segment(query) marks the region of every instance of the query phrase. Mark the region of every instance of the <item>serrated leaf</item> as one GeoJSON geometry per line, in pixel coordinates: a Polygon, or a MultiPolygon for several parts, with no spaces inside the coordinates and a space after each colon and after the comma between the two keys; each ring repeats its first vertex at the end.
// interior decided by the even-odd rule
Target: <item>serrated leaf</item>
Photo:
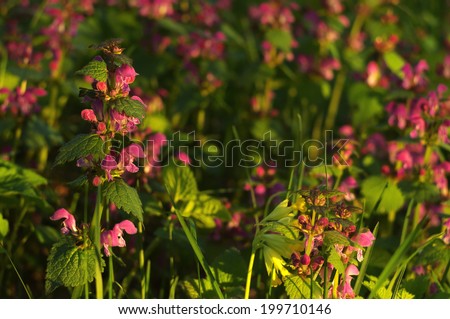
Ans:
{"type": "Polygon", "coordinates": [[[191,279],[180,282],[183,289],[187,294],[190,298],[196,299],[201,298],[205,299],[208,298],[210,299],[217,298],[217,294],[215,293],[211,284],[208,280],[204,279],[191,279]]]}
{"type": "Polygon", "coordinates": [[[100,160],[104,155],[103,148],[104,142],[99,135],[95,134],[81,134],[76,136],[71,140],[62,146],[59,151],[56,157],[54,166],[60,165],[73,160],[85,157],[91,155],[94,160],[100,160]]]}
{"type": "Polygon", "coordinates": [[[322,297],[322,289],[318,283],[314,280],[310,280],[309,278],[305,278],[298,276],[287,276],[284,282],[285,290],[290,299],[311,299],[309,298],[317,299],[322,297]],[[312,293],[310,292],[312,287],[312,293]]]}
{"type": "Polygon", "coordinates": [[[0,241],[1,241],[5,238],[9,231],[9,224],[8,220],[4,219],[2,214],[0,214],[0,241]]]}
{"type": "Polygon", "coordinates": [[[215,276],[221,285],[227,284],[228,285],[237,286],[242,284],[245,282],[246,274],[246,263],[242,257],[239,251],[235,248],[231,248],[226,250],[213,261],[212,266],[215,276]]]}
{"type": "Polygon", "coordinates": [[[335,267],[339,273],[343,274],[345,271],[345,266],[342,261],[340,256],[334,247],[330,247],[329,252],[329,257],[328,255],[327,261],[335,267]]]}
{"type": "Polygon", "coordinates": [[[67,183],[70,187],[76,188],[80,188],[84,186],[85,186],[88,181],[88,177],[85,175],[80,175],[79,177],[74,180],[67,183]]]}
{"type": "MultiPolygon", "coordinates": [[[[45,289],[47,295],[60,286],[71,287],[76,287],[91,282],[94,277],[98,261],[96,250],[94,246],[91,246],[84,248],[77,246],[74,238],[66,236],[62,238],[58,242],[54,244],[50,252],[48,259],[45,289]]],[[[101,268],[104,268],[104,262],[101,258],[101,268]]]]}
{"type": "Polygon", "coordinates": [[[110,57],[114,60],[115,64],[119,65],[126,64],[131,65],[133,61],[131,58],[124,54],[111,54],[110,57]]]}
{"type": "Polygon", "coordinates": [[[135,216],[139,221],[143,222],[143,213],[142,204],[136,189],[132,187],[127,184],[121,179],[116,179],[107,183],[103,190],[103,195],[109,202],[113,203],[120,209],[135,216]]]}
{"type": "Polygon", "coordinates": [[[284,52],[289,52],[291,48],[292,38],[292,36],[290,32],[285,30],[277,29],[270,29],[266,34],[266,39],[275,47],[280,50],[284,52]]]}
{"type": "Polygon", "coordinates": [[[184,217],[191,217],[195,219],[200,224],[196,226],[198,226],[201,228],[215,228],[214,218],[220,218],[225,220],[229,219],[229,215],[227,214],[226,210],[221,201],[206,194],[199,193],[192,195],[188,195],[183,201],[184,205],[181,205],[180,209],[184,217]]]}
{"type": "Polygon", "coordinates": [[[110,101],[110,105],[111,107],[119,112],[124,113],[128,116],[140,119],[144,118],[145,114],[145,107],[140,101],[131,99],[132,98],[124,97],[120,97],[122,98],[117,98],[110,101]]]}
{"type": "Polygon", "coordinates": [[[108,78],[108,73],[107,66],[105,62],[105,61],[92,60],[85,66],[80,70],[75,73],[84,75],[89,76],[90,76],[96,80],[102,82],[106,82],[108,78]]]}
{"type": "Polygon", "coordinates": [[[179,200],[185,199],[198,192],[197,185],[196,181],[192,172],[189,167],[185,166],[179,166],[171,165],[164,168],[163,175],[163,180],[169,193],[170,193],[173,199],[176,204],[179,200]]]}
{"type": "Polygon", "coordinates": [[[345,236],[341,233],[337,231],[333,230],[329,231],[325,231],[323,234],[323,243],[325,247],[332,247],[336,244],[338,244],[346,246],[351,246],[352,243],[350,239],[345,236]]]}

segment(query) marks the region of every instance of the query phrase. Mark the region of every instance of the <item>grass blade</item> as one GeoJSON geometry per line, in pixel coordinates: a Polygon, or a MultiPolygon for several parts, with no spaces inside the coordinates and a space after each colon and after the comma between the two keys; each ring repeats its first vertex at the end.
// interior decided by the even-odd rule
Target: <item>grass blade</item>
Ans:
{"type": "Polygon", "coordinates": [[[402,259],[408,250],[409,249],[427,221],[427,219],[423,219],[410,234],[406,237],[404,241],[398,248],[395,252],[378,278],[378,279],[368,298],[372,298],[376,295],[377,291],[381,288],[389,277],[397,268],[401,263],[402,259]]]}
{"type": "Polygon", "coordinates": [[[177,208],[172,198],[171,194],[167,191],[173,208],[185,234],[197,258],[205,272],[207,276],[207,278],[210,282],[213,288],[217,295],[221,299],[225,299],[219,285],[212,272],[194,236],[191,232],[184,218],[180,212],[177,208]]]}

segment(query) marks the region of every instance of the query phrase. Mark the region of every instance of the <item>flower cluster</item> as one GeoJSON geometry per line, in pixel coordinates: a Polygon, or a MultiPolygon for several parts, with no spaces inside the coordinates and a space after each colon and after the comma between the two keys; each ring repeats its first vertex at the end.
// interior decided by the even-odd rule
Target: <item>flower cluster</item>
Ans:
{"type": "Polygon", "coordinates": [[[26,87],[20,86],[13,90],[5,88],[0,89],[0,94],[5,94],[6,96],[5,100],[0,106],[0,111],[4,113],[10,113],[15,116],[29,116],[40,111],[40,106],[38,103],[38,98],[46,95],[47,93],[45,89],[37,87],[26,87]]]}
{"type": "MultiPolygon", "coordinates": [[[[111,254],[110,247],[125,247],[126,245],[125,239],[123,238],[123,234],[124,230],[127,234],[137,234],[137,229],[131,221],[127,220],[123,220],[115,225],[111,230],[106,230],[102,231],[100,240],[101,244],[104,248],[104,253],[108,258],[111,254]]],[[[72,235],[84,241],[87,239],[83,237],[83,233],[80,228],[78,228],[76,224],[76,220],[74,216],[64,208],[60,208],[54,212],[54,214],[49,218],[54,221],[62,220],[62,224],[61,233],[65,235],[72,235]]]]}
{"type": "Polygon", "coordinates": [[[119,135],[123,136],[135,132],[144,114],[146,105],[137,95],[130,96],[130,85],[134,82],[137,75],[128,58],[121,54],[123,50],[115,40],[98,47],[102,50],[102,56],[95,57],[93,61],[79,72],[92,78],[92,89],[83,89],[80,93],[83,97],[83,102],[91,107],[81,111],[81,117],[92,125],[92,132],[98,135],[108,147],[107,153],[100,162],[91,155],[78,159],[77,166],[89,168],[95,175],[93,181],[97,185],[106,179],[110,181],[126,172],[135,173],[140,169],[133,163],[136,159],[145,157],[142,146],[136,143],[131,143],[126,146],[121,145],[118,149],[113,145],[114,139],[119,135]],[[90,68],[91,64],[99,67],[101,71],[96,68],[90,68]]]}
{"type": "Polygon", "coordinates": [[[364,259],[364,248],[371,246],[375,238],[371,231],[367,229],[358,229],[352,221],[355,213],[361,212],[360,208],[350,206],[339,200],[344,196],[340,192],[315,189],[300,191],[293,203],[289,204],[288,200],[282,201],[262,222],[263,227],[255,239],[254,245],[263,245],[266,265],[268,272],[272,277],[272,284],[278,285],[284,277],[297,275],[306,278],[320,278],[320,284],[331,283],[328,294],[330,298],[355,298],[351,283],[352,277],[359,273],[357,265],[364,259]]]}

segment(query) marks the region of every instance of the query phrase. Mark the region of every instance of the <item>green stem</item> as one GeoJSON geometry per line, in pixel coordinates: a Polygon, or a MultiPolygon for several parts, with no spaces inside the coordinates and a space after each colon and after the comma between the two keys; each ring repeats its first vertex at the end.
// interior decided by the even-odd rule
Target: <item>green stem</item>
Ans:
{"type": "Polygon", "coordinates": [[[414,204],[414,199],[412,199],[409,204],[407,210],[405,218],[402,229],[400,244],[403,243],[407,235],[408,229],[408,225],[411,214],[414,204]]]}
{"type": "Polygon", "coordinates": [[[90,230],[91,232],[91,238],[93,238],[93,242],[96,248],[97,254],[97,261],[95,274],[96,296],[97,299],[103,299],[103,282],[101,265],[102,261],[101,254],[101,244],[100,240],[101,230],[101,221],[103,210],[102,185],[100,184],[97,189],[97,193],[96,204],[90,230]]]}
{"type": "Polygon", "coordinates": [[[253,268],[255,257],[255,250],[252,250],[252,253],[250,257],[248,269],[247,274],[246,285],[245,290],[244,299],[249,299],[250,290],[251,286],[251,281],[253,268]]]}
{"type": "MultiPolygon", "coordinates": [[[[140,244],[139,255],[139,267],[141,271],[141,277],[142,275],[141,282],[141,298],[145,300],[146,292],[146,284],[147,280],[146,276],[145,267],[144,250],[142,244],[140,244]]],[[[138,224],[138,232],[142,237],[143,229],[142,224],[140,221],[138,224]]]]}
{"type": "Polygon", "coordinates": [[[338,299],[338,295],[337,291],[339,283],[339,273],[336,269],[336,271],[333,278],[333,282],[332,295],[333,299],[338,299]]]}
{"type": "Polygon", "coordinates": [[[0,64],[0,87],[1,89],[4,85],[4,83],[6,72],[8,60],[8,56],[7,51],[2,45],[0,48],[0,53],[2,56],[2,58],[0,64]]]}
{"type": "Polygon", "coordinates": [[[327,118],[326,116],[324,127],[325,131],[330,130],[334,127],[336,117],[338,110],[340,100],[343,90],[345,82],[345,71],[341,70],[337,75],[335,84],[333,90],[328,109],[327,118]]]}

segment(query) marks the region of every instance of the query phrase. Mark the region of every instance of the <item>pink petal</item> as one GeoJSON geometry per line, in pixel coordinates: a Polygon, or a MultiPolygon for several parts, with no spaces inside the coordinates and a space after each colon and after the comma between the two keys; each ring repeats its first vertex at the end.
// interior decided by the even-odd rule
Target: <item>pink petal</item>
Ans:
{"type": "Polygon", "coordinates": [[[136,158],[143,158],[144,156],[144,152],[141,146],[137,144],[130,144],[126,149],[128,153],[132,156],[136,158]]]}
{"type": "Polygon", "coordinates": [[[134,224],[130,221],[129,220],[125,220],[115,225],[118,225],[120,229],[124,230],[126,233],[131,234],[135,234],[137,233],[137,229],[134,224]]]}
{"type": "Polygon", "coordinates": [[[63,224],[63,228],[60,230],[65,234],[66,234],[71,231],[76,232],[77,232],[76,221],[73,215],[69,213],[66,209],[62,208],[60,208],[49,218],[54,221],[62,219],[64,219],[63,224]]]}
{"type": "Polygon", "coordinates": [[[364,247],[368,247],[372,245],[375,238],[371,232],[370,230],[366,231],[367,232],[357,234],[353,239],[353,240],[361,246],[364,247]]]}

